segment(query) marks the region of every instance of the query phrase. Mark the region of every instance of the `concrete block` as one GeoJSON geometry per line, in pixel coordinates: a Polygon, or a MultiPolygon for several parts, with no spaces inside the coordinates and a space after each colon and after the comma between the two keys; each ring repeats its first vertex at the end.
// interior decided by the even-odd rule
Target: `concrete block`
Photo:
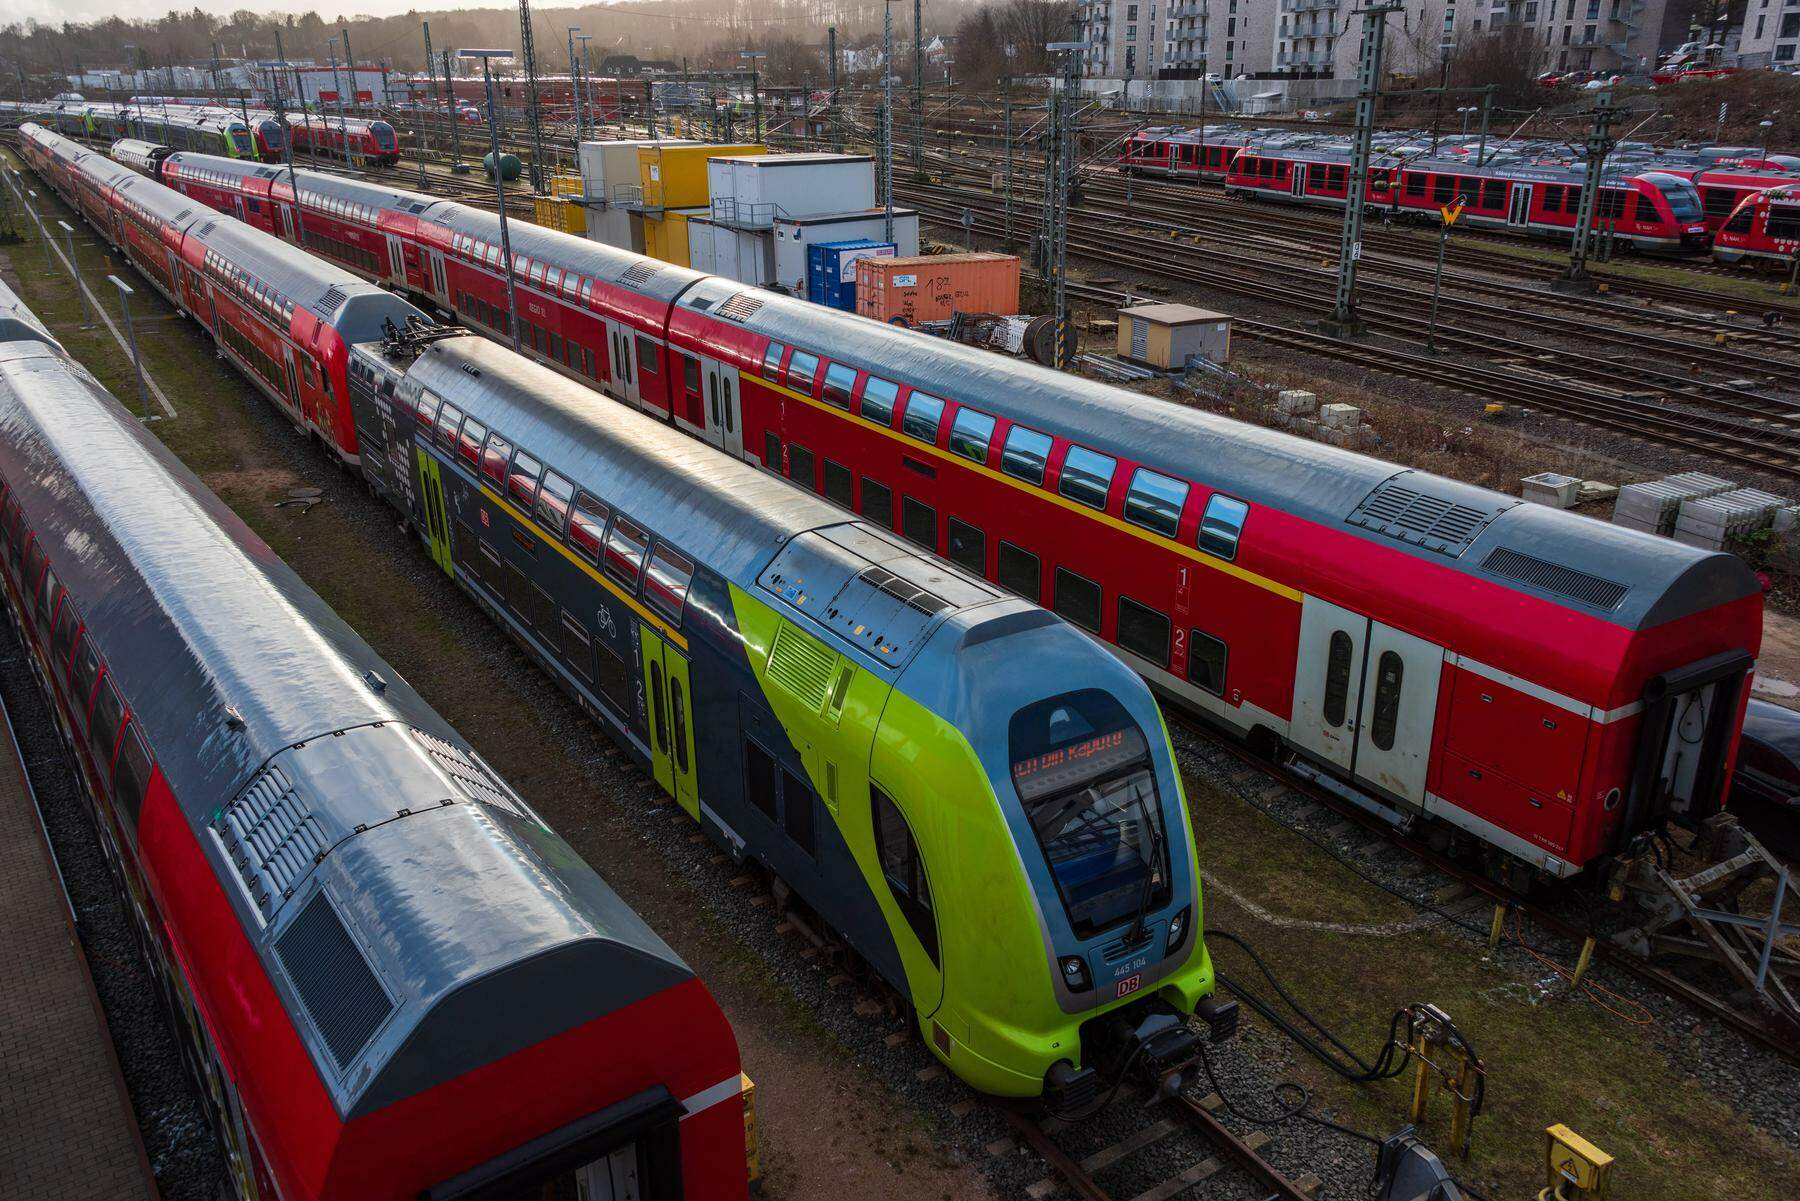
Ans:
{"type": "Polygon", "coordinates": [[[1372,451],[1378,448],[1380,444],[1379,436],[1374,427],[1365,424],[1357,428],[1355,446],[1359,449],[1366,451],[1372,451]]]}
{"type": "Polygon", "coordinates": [[[1579,497],[1581,481],[1576,477],[1550,472],[1546,472],[1521,479],[1521,495],[1526,501],[1566,510],[1573,506],[1579,497]]]}
{"type": "Polygon", "coordinates": [[[1321,405],[1318,411],[1321,424],[1335,428],[1353,428],[1361,423],[1361,410],[1356,406],[1338,403],[1321,405]]]}
{"type": "Polygon", "coordinates": [[[1292,427],[1296,433],[1309,437],[1317,438],[1320,424],[1316,418],[1308,417],[1297,417],[1293,419],[1292,427]]]}
{"type": "Polygon", "coordinates": [[[1318,408],[1318,402],[1315,394],[1305,390],[1290,389],[1281,391],[1278,395],[1275,407],[1277,411],[1292,414],[1313,414],[1318,408]]]}
{"type": "Polygon", "coordinates": [[[1321,438],[1329,444],[1347,449],[1356,445],[1356,432],[1355,428],[1335,427],[1322,425],[1320,431],[1321,438]]]}

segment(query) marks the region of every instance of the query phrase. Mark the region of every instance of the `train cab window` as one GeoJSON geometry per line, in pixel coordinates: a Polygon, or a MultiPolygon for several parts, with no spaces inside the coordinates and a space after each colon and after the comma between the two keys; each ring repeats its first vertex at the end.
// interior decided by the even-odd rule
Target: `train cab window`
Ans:
{"type": "Polygon", "coordinates": [[[1161,667],[1168,667],[1170,659],[1171,621],[1166,614],[1121,595],[1118,604],[1116,641],[1121,648],[1144,658],[1161,667]]]}
{"type": "Polygon", "coordinates": [[[904,537],[934,552],[937,546],[937,531],[936,512],[933,507],[911,497],[902,497],[902,533],[904,537]]]}
{"type": "Polygon", "coordinates": [[[996,420],[990,415],[964,407],[959,410],[953,422],[949,439],[949,447],[954,453],[979,463],[986,463],[989,446],[996,426],[996,420]]]}
{"type": "Polygon", "coordinates": [[[1169,537],[1176,537],[1182,512],[1189,490],[1189,484],[1140,467],[1134,475],[1124,503],[1124,515],[1126,520],[1169,537]]]}
{"type": "Polygon", "coordinates": [[[1634,193],[1631,198],[1628,219],[1633,222],[1652,223],[1657,220],[1654,203],[1647,195],[1640,193],[1634,193]]]}
{"type": "Polygon", "coordinates": [[[600,564],[605,530],[609,515],[608,507],[584,491],[576,496],[570,515],[568,531],[568,544],[578,553],[596,565],[600,564]]]}
{"type": "Polygon", "coordinates": [[[671,620],[679,624],[694,571],[694,564],[690,559],[660,542],[651,558],[645,579],[644,596],[649,604],[671,620]]]}
{"type": "Polygon", "coordinates": [[[796,350],[790,357],[786,370],[785,379],[788,386],[809,396],[813,395],[819,364],[818,356],[796,350]]]}
{"type": "Polygon", "coordinates": [[[89,729],[90,749],[102,777],[109,777],[120,724],[123,719],[123,706],[109,674],[101,677],[98,694],[95,699],[93,716],[89,729]]]}
{"type": "Polygon", "coordinates": [[[1394,744],[1404,675],[1404,664],[1400,654],[1391,650],[1382,652],[1377,664],[1377,685],[1374,698],[1371,738],[1377,748],[1384,751],[1392,750],[1394,744]]]}
{"type": "Polygon", "coordinates": [[[1723,232],[1738,233],[1750,233],[1753,215],[1753,211],[1747,207],[1737,212],[1723,227],[1723,232]]]}
{"type": "Polygon", "coordinates": [[[458,456],[472,469],[479,469],[481,463],[482,449],[487,439],[488,431],[485,425],[471,417],[464,421],[458,440],[457,447],[458,456]]]}
{"type": "Polygon", "coordinates": [[[1101,627],[1102,594],[1100,585],[1060,566],[1055,572],[1053,605],[1055,612],[1077,625],[1097,634],[1101,627]]]}
{"type": "Polygon", "coordinates": [[[878,424],[891,428],[898,397],[898,386],[893,382],[870,375],[865,382],[860,401],[860,412],[863,417],[878,424]]]}
{"type": "Polygon", "coordinates": [[[53,665],[59,675],[66,675],[69,667],[79,624],[79,619],[72,600],[65,591],[64,596],[56,615],[51,638],[51,648],[53,665]]]}
{"type": "Polygon", "coordinates": [[[771,341],[768,346],[763,357],[762,372],[763,377],[772,382],[781,380],[781,369],[782,361],[787,349],[785,345],[771,341]]]}
{"type": "Polygon", "coordinates": [[[1800,240],[1800,208],[1792,205],[1782,205],[1768,204],[1767,211],[1766,231],[1769,237],[1778,240],[1800,240]]]}
{"type": "Polygon", "coordinates": [[[152,768],[151,759],[135,721],[127,727],[112,779],[112,788],[115,805],[134,829],[150,783],[152,768]]]}
{"type": "Polygon", "coordinates": [[[506,480],[506,475],[513,449],[512,444],[496,432],[490,435],[486,443],[481,462],[481,473],[497,486],[504,487],[506,480]]]}
{"type": "Polygon", "coordinates": [[[1323,701],[1324,717],[1328,725],[1335,729],[1343,726],[1347,715],[1348,697],[1354,650],[1353,640],[1346,631],[1338,630],[1333,632],[1328,642],[1323,701]]]}
{"type": "Polygon", "coordinates": [[[648,535],[630,520],[616,514],[608,531],[605,545],[604,568],[610,576],[634,590],[641,572],[648,543],[648,535]]]}
{"type": "Polygon", "coordinates": [[[653,375],[659,374],[659,353],[657,344],[645,335],[635,335],[638,364],[638,368],[641,372],[653,375]]]}
{"type": "Polygon", "coordinates": [[[75,653],[71,692],[74,712],[81,723],[85,724],[94,684],[99,672],[99,658],[90,637],[82,637],[75,653]]]}
{"type": "Polygon", "coordinates": [[[816,460],[812,451],[796,442],[790,442],[788,450],[789,478],[810,490],[815,490],[817,486],[816,460]]]}
{"type": "Polygon", "coordinates": [[[559,629],[562,657],[571,670],[584,682],[591,685],[595,680],[593,654],[591,637],[580,621],[566,610],[561,612],[559,629]]]}
{"type": "Polygon", "coordinates": [[[1203,514],[1197,540],[1198,549],[1226,560],[1234,559],[1248,511],[1248,505],[1239,499],[1221,494],[1214,494],[1208,501],[1203,514]]]}
{"type": "Polygon", "coordinates": [[[864,475],[861,481],[861,504],[858,511],[866,518],[877,523],[883,530],[891,530],[893,526],[893,513],[892,492],[887,486],[864,475]]]}
{"type": "Polygon", "coordinates": [[[830,500],[847,509],[854,509],[854,473],[848,468],[827,458],[823,466],[823,494],[830,500]]]}
{"type": "Polygon", "coordinates": [[[1041,567],[1038,557],[1002,539],[998,546],[997,578],[1002,587],[1035,604],[1039,603],[1041,595],[1041,567]]]}
{"type": "Polygon", "coordinates": [[[1085,505],[1098,509],[1105,508],[1116,464],[1113,458],[1077,445],[1070,447],[1059,476],[1058,490],[1062,495],[1085,505]]]}
{"type": "Polygon", "coordinates": [[[1223,641],[1198,629],[1191,629],[1189,633],[1187,668],[1187,679],[1203,690],[1219,696],[1224,695],[1228,650],[1223,641]]]}
{"type": "Polygon", "coordinates": [[[745,795],[750,804],[771,821],[775,821],[777,816],[776,767],[772,756],[754,741],[746,740],[744,744],[745,756],[745,795]]]}
{"type": "Polygon", "coordinates": [[[880,787],[871,787],[872,824],[877,852],[883,875],[897,908],[906,920],[934,965],[939,964],[938,943],[929,885],[917,840],[895,802],[880,787]]]}
{"type": "Polygon", "coordinates": [[[506,487],[509,498],[519,505],[527,515],[531,514],[542,469],[541,463],[520,449],[514,456],[506,476],[506,487]]]}
{"type": "Polygon", "coordinates": [[[856,373],[855,369],[845,364],[832,362],[827,365],[822,392],[823,399],[835,406],[847,411],[850,407],[851,398],[854,388],[856,373]]]}
{"type": "Polygon", "coordinates": [[[952,517],[947,519],[947,553],[951,561],[981,576],[986,575],[986,535],[980,528],[952,517]]]}
{"type": "Polygon", "coordinates": [[[946,403],[933,396],[915,391],[908,397],[902,417],[901,426],[903,432],[927,444],[935,445],[939,427],[946,403]]]}
{"type": "Polygon", "coordinates": [[[1042,485],[1049,456],[1053,443],[1050,437],[1029,428],[1015,425],[1009,431],[1002,449],[1001,468],[1005,473],[1038,486],[1042,485]]]}
{"type": "Polygon", "coordinates": [[[564,531],[573,490],[571,483],[553,471],[544,471],[534,510],[538,519],[554,535],[560,536],[564,531]]]}

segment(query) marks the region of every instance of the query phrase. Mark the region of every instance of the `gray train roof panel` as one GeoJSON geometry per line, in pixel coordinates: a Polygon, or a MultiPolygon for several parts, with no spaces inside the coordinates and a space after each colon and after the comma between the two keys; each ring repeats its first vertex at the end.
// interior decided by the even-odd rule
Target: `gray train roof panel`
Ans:
{"type": "MultiPolygon", "coordinates": [[[[1736,556],[1705,552],[1494,492],[1313,441],[771,293],[756,291],[760,304],[741,324],[776,341],[799,345],[906,385],[1120,456],[1170,475],[1345,531],[1560,604],[1575,598],[1484,565],[1496,545],[1626,585],[1630,594],[1604,610],[1577,602],[1576,607],[1634,629],[1653,625],[1757,590],[1756,578],[1736,556]],[[1429,536],[1408,529],[1404,520],[1382,524],[1363,506],[1389,481],[1479,515],[1475,527],[1456,534],[1457,554],[1445,554],[1448,526],[1429,536]]],[[[709,309],[744,289],[729,281],[708,280],[682,297],[682,307],[709,309]]]]}
{"type": "Polygon", "coordinates": [[[0,279],[0,344],[19,342],[34,342],[45,343],[60,349],[60,344],[49,330],[4,281],[0,279]]]}

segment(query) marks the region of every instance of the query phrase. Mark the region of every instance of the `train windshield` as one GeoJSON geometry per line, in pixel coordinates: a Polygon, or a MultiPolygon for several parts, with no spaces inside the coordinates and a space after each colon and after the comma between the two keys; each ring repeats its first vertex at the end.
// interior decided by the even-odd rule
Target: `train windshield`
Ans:
{"type": "Polygon", "coordinates": [[[1115,697],[1092,688],[1039,702],[1016,713],[1010,724],[1009,743],[1012,781],[1043,853],[1075,935],[1083,940],[1167,902],[1171,890],[1167,833],[1148,743],[1141,729],[1115,697]]]}
{"type": "Polygon", "coordinates": [[[279,153],[283,148],[283,140],[284,134],[281,126],[273,120],[260,122],[259,128],[260,134],[269,152],[279,153]]]}
{"type": "Polygon", "coordinates": [[[392,149],[395,144],[395,136],[392,127],[386,122],[377,121],[371,124],[370,130],[377,146],[384,150],[392,149]]]}
{"type": "Polygon", "coordinates": [[[1704,214],[1697,187],[1691,182],[1673,175],[1657,172],[1646,174],[1643,180],[1660,191],[1670,206],[1675,221],[1699,221],[1704,214]]]}
{"type": "Polygon", "coordinates": [[[232,125],[229,131],[229,136],[233,146],[239,154],[248,155],[253,151],[252,137],[247,127],[240,125],[232,125]]]}

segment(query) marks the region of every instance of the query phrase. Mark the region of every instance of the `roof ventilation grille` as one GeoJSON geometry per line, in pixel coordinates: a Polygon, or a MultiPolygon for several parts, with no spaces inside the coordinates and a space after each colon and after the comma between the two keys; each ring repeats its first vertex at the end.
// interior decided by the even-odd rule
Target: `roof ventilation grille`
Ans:
{"type": "Polygon", "coordinates": [[[315,307],[322,315],[331,315],[342,304],[347,300],[347,294],[334,284],[320,297],[315,307]]]}
{"type": "Polygon", "coordinates": [[[623,283],[631,285],[641,285],[646,283],[660,271],[660,267],[637,263],[628,268],[620,278],[623,283]]]}
{"type": "Polygon", "coordinates": [[[1459,557],[1496,516],[1515,505],[1517,501],[1482,509],[1397,482],[1398,476],[1377,486],[1346,519],[1349,524],[1452,557],[1459,557]]]}
{"type": "Polygon", "coordinates": [[[198,230],[198,236],[204,237],[211,233],[217,225],[216,221],[208,220],[198,230]]]}
{"type": "Polygon", "coordinates": [[[768,677],[816,711],[822,709],[830,695],[838,656],[818,641],[784,621],[779,628],[770,650],[767,669],[768,677]]]}
{"type": "Polygon", "coordinates": [[[747,293],[740,293],[719,304],[717,311],[717,315],[742,323],[746,322],[764,305],[762,300],[747,293]]]}
{"type": "Polygon", "coordinates": [[[360,1054],[395,1005],[323,892],[315,894],[274,943],[277,956],[340,1072],[360,1054]]]}
{"type": "Polygon", "coordinates": [[[1496,547],[1483,559],[1482,566],[1485,570],[1598,609],[1610,611],[1616,608],[1630,591],[1629,586],[1503,547],[1496,547]]]}
{"type": "Polygon", "coordinates": [[[271,766],[262,772],[213,821],[214,831],[239,873],[248,892],[265,918],[269,917],[294,884],[330,848],[322,827],[280,768],[271,766]]]}
{"type": "Polygon", "coordinates": [[[470,797],[522,818],[533,819],[521,803],[482,766],[455,745],[415,728],[411,733],[440,768],[470,797]]]}
{"type": "Polygon", "coordinates": [[[925,616],[932,616],[950,607],[945,600],[879,567],[872,567],[860,573],[860,578],[883,593],[897,600],[925,616]]]}

